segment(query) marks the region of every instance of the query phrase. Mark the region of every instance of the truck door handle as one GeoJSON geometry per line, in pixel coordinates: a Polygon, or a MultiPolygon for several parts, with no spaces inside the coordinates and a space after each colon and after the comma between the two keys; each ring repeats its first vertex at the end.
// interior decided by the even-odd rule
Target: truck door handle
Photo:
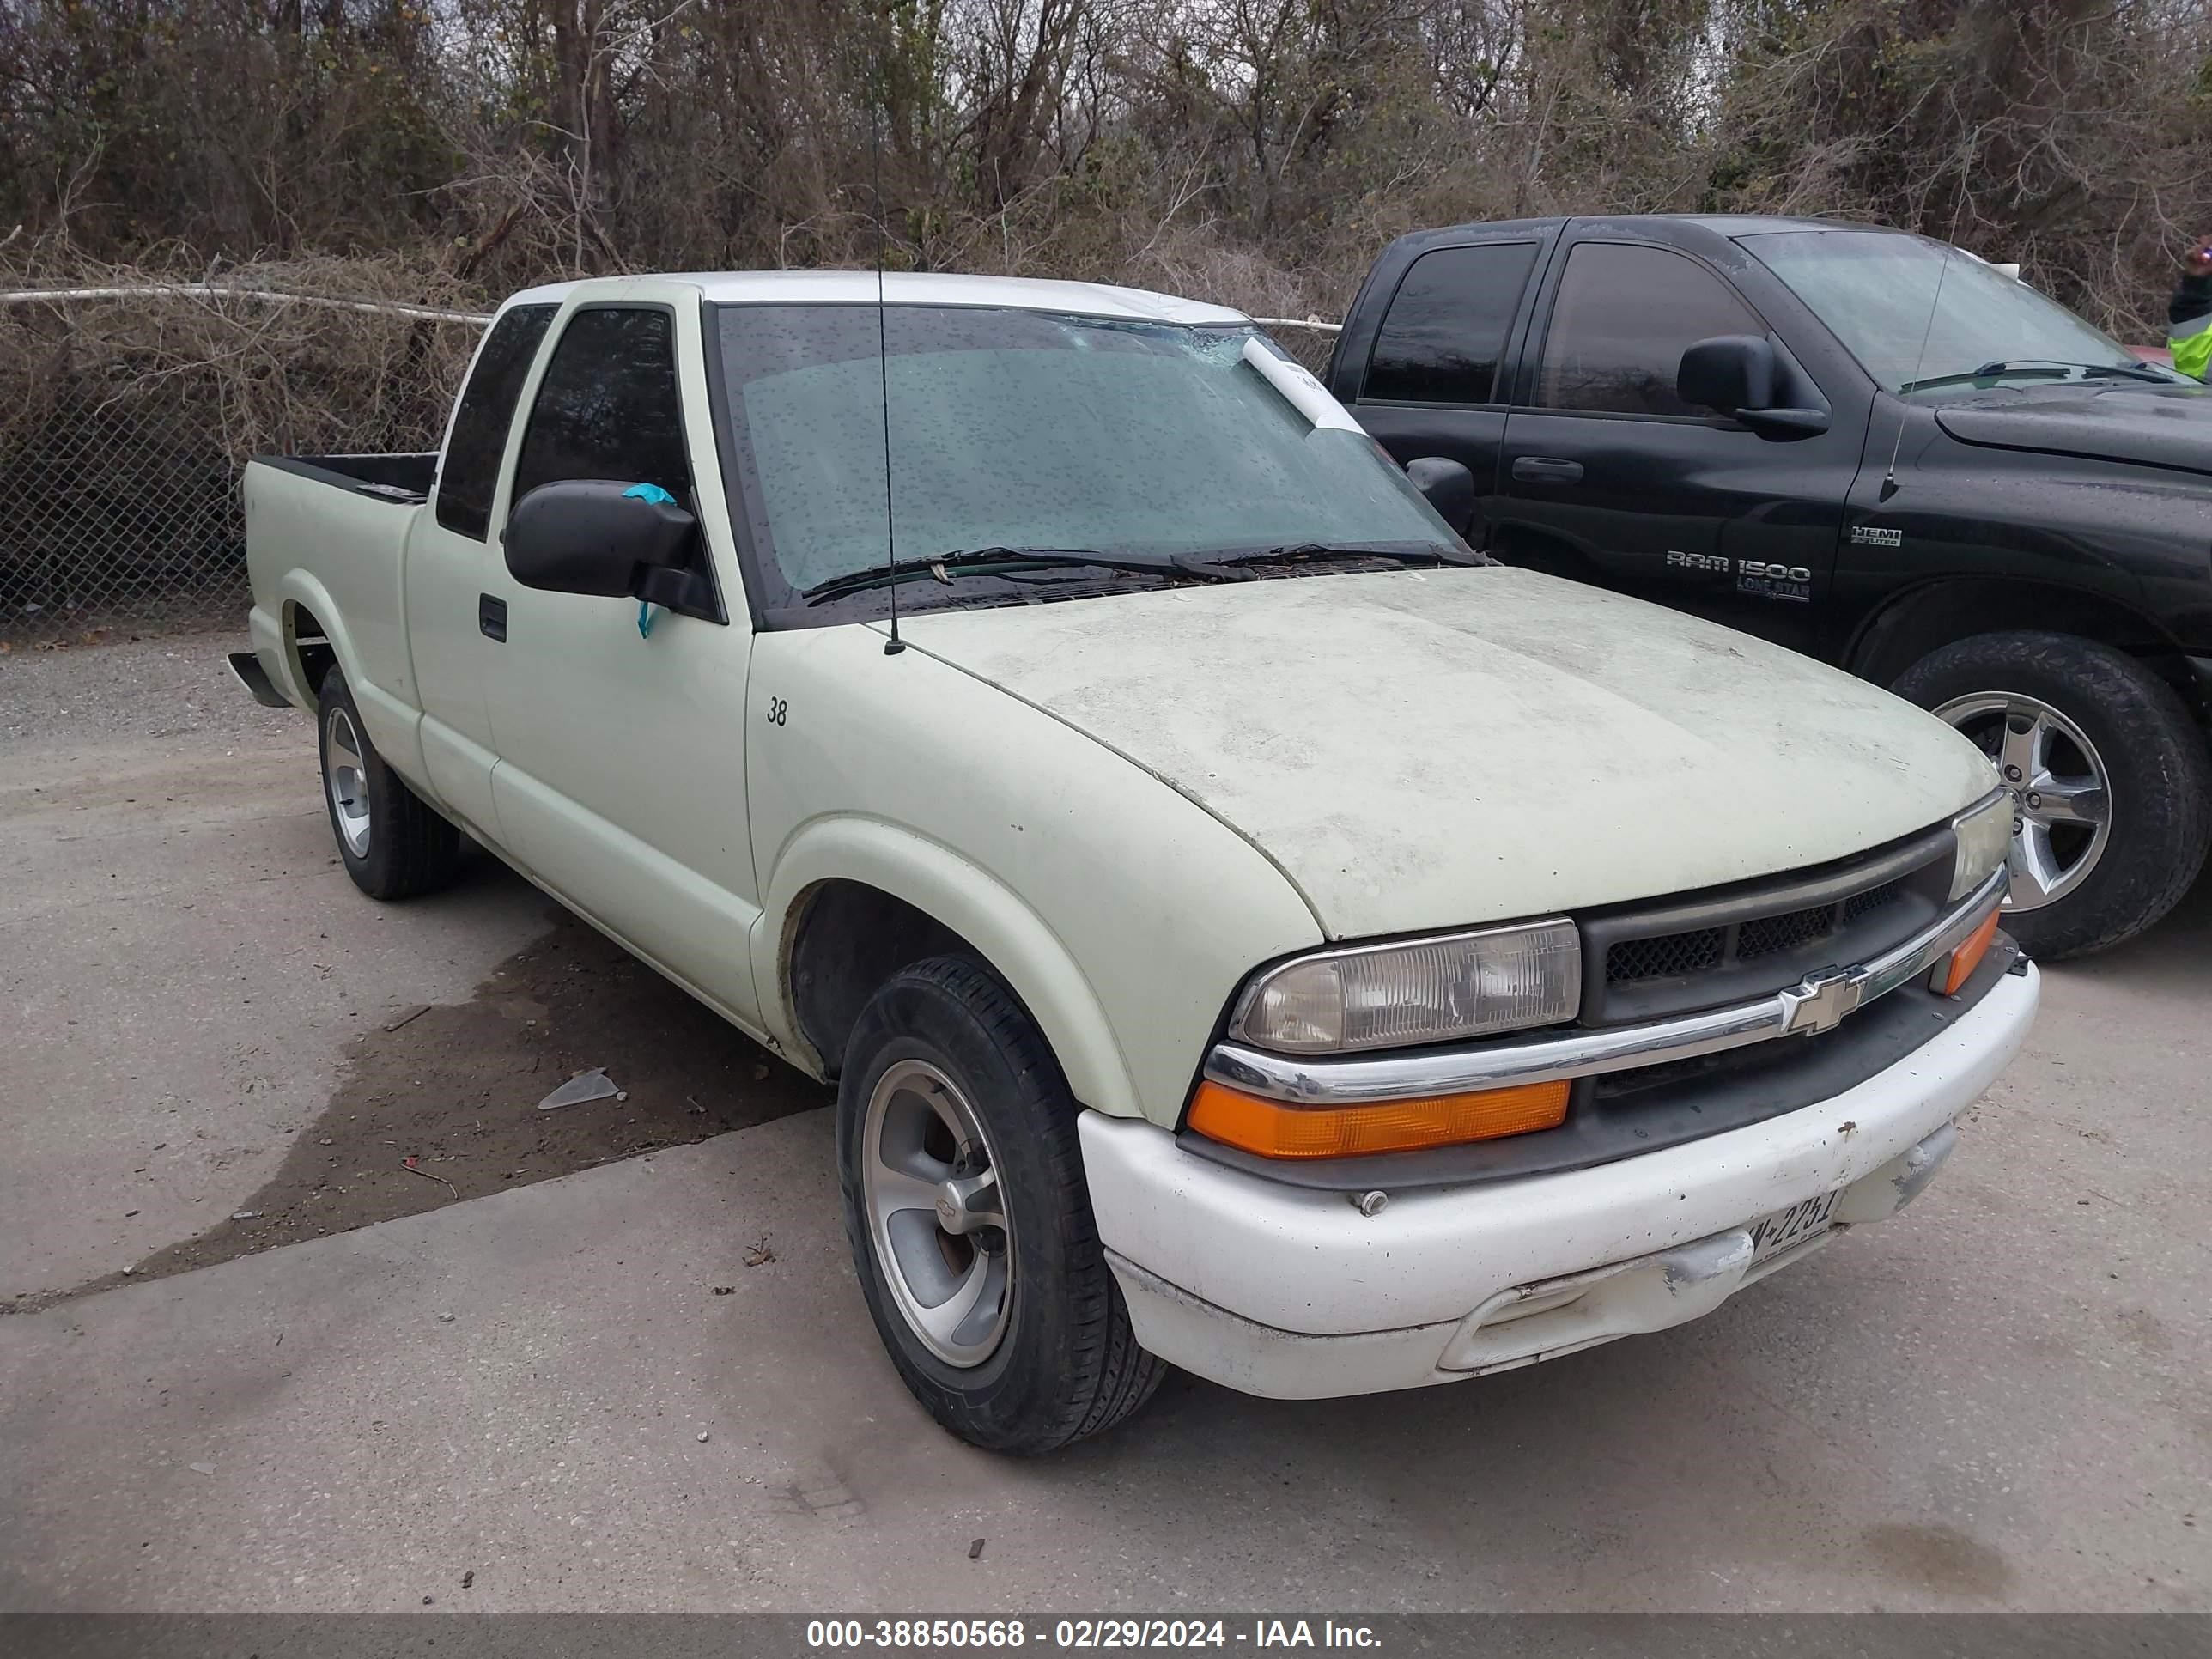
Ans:
{"type": "Polygon", "coordinates": [[[1534,456],[1522,456],[1516,459],[1511,465],[1511,476],[1516,480],[1527,482],[1565,483],[1580,481],[1584,474],[1582,464],[1568,459],[1534,456]]]}
{"type": "Polygon", "coordinates": [[[497,642],[505,642],[507,637],[507,606],[505,600],[486,594],[479,594],[478,621],[480,631],[484,636],[497,642]]]}

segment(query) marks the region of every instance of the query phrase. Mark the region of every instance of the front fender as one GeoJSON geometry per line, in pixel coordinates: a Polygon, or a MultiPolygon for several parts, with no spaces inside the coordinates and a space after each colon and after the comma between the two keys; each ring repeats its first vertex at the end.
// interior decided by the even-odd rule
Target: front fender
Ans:
{"type": "Polygon", "coordinates": [[[823,882],[838,879],[863,883],[898,898],[960,934],[977,949],[1019,997],[1048,1041],[1076,1098],[1087,1107],[1119,1116],[1141,1115],[1139,1093],[1105,1010],[1079,965],[1041,917],[1009,887],[950,848],[903,827],[863,816],[840,816],[814,819],[793,833],[776,864],[750,943],[757,985],[774,991],[763,998],[763,1021],[787,1051],[826,1072],[825,1057],[815,1055],[800,1030],[791,998],[787,954],[808,894],[823,882]]]}

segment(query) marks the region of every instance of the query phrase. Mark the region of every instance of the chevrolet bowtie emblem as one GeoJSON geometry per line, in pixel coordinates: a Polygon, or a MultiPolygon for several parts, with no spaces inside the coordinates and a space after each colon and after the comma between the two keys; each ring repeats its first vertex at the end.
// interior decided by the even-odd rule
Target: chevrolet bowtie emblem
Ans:
{"type": "Polygon", "coordinates": [[[1860,1005],[1863,987],[1850,975],[1839,973],[1806,978],[1798,988],[1780,993],[1784,1006],[1784,1034],[1816,1034],[1832,1030],[1860,1005]]]}

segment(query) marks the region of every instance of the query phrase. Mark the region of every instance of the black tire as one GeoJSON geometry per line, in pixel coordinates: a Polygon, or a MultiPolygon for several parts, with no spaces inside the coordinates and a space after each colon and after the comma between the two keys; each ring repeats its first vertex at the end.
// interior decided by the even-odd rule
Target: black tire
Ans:
{"type": "Polygon", "coordinates": [[[1986,693],[2021,695],[2045,704],[2079,727],[2101,757],[2108,788],[2109,837],[2095,863],[2074,889],[2036,909],[2008,908],[2005,926],[2033,956],[2057,959],[2103,950],[2152,927],[2185,896],[2203,866],[2212,836],[2212,769],[2204,733],[2173,689],[2133,659],[2108,647],[2075,636],[2039,631],[1978,635],[1944,647],[1914,664],[1893,685],[1896,692],[1930,709],[1986,693]]]}
{"type": "Polygon", "coordinates": [[[862,1012],[848,1043],[837,1103],[840,1172],[847,1230],[857,1273],[877,1330],[903,1382],[933,1417],[953,1435],[985,1449],[1026,1455],[1050,1452],[1115,1426],[1149,1400],[1168,1368],[1139,1346],[1096,1231],[1081,1159],[1075,1102],[1042,1033],[1001,982],[974,962],[946,956],[905,968],[882,988],[862,1012]],[[862,1167],[865,1121],[877,1086],[892,1066],[915,1060],[939,1069],[962,1091],[989,1142],[1016,1263],[1005,1329],[988,1358],[967,1369],[945,1363],[914,1331],[888,1284],[869,1224],[862,1167]]]}
{"type": "Polygon", "coordinates": [[[449,884],[458,868],[461,853],[461,833],[425,802],[376,754],[367,736],[342,671],[334,665],[325,673],[318,698],[319,752],[325,807],[339,854],[349,877],[362,891],[379,900],[400,900],[431,892],[449,884]],[[333,747],[349,733],[361,757],[359,800],[365,800],[368,814],[365,846],[356,848],[341,817],[341,790],[333,779],[333,747]]]}

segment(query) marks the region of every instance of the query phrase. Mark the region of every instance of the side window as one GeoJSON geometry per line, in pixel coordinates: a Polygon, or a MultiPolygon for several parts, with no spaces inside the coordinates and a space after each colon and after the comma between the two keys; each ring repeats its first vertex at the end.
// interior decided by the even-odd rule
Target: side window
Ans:
{"type": "Polygon", "coordinates": [[[480,540],[485,539],[497,477],[520,391],[539,344],[557,307],[550,306],[516,307],[500,318],[480,350],[460,400],[440,472],[435,512],[438,522],[450,531],[480,540]]]}
{"type": "Polygon", "coordinates": [[[1378,331],[1361,395],[1365,398],[1466,404],[1493,403],[1493,385],[1505,337],[1516,313],[1537,250],[1532,243],[1504,243],[1431,251],[1416,259],[1396,289],[1378,331]]]}
{"type": "Polygon", "coordinates": [[[1680,356],[1690,345],[1713,336],[1766,332],[1765,325],[1725,283],[1690,258],[1659,247],[1587,243],[1573,247],[1556,296],[1542,356],[1536,402],[1540,407],[1662,416],[1695,416],[1707,413],[1684,404],[1674,392],[1680,356]]]}
{"type": "Polygon", "coordinates": [[[513,499],[545,483],[579,479],[623,480],[656,484],[686,500],[692,484],[680,415],[671,315],[659,309],[597,307],[575,313],[560,337],[540,383],[518,459],[513,499]]]}

